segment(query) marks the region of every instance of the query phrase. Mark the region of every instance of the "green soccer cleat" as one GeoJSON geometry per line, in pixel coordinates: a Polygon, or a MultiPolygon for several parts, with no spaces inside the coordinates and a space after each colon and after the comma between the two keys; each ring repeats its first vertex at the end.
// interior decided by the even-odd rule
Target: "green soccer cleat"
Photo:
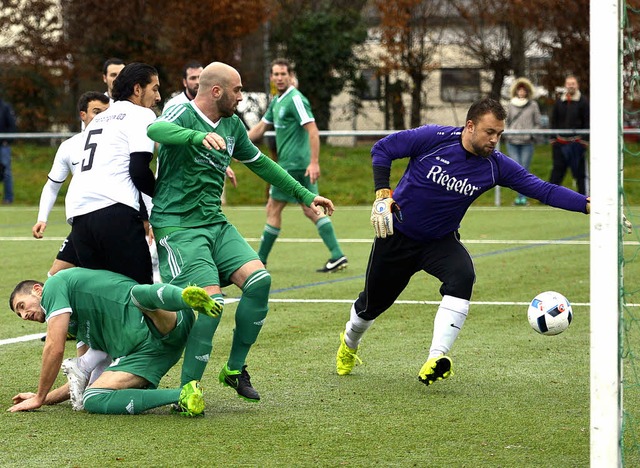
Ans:
{"type": "Polygon", "coordinates": [[[247,365],[243,366],[241,371],[237,370],[230,370],[226,363],[219,375],[219,382],[225,386],[231,387],[236,390],[238,396],[248,401],[257,402],[260,400],[260,395],[251,384],[250,377],[246,369],[247,365]]]}
{"type": "Polygon", "coordinates": [[[181,415],[191,417],[203,414],[205,406],[202,387],[198,381],[194,380],[183,386],[178,399],[178,411],[181,415]]]}
{"type": "Polygon", "coordinates": [[[204,289],[196,286],[188,286],[182,290],[182,298],[193,310],[215,318],[219,317],[222,310],[222,306],[208,295],[204,289]]]}
{"type": "Polygon", "coordinates": [[[336,369],[338,375],[346,375],[350,373],[356,364],[362,364],[362,360],[357,355],[357,348],[353,349],[348,347],[344,339],[344,331],[340,336],[340,344],[336,358],[336,369]]]}
{"type": "Polygon", "coordinates": [[[443,380],[453,375],[452,366],[452,360],[447,356],[441,355],[436,357],[428,359],[421,369],[418,377],[420,382],[424,383],[427,386],[438,380],[443,380]]]}

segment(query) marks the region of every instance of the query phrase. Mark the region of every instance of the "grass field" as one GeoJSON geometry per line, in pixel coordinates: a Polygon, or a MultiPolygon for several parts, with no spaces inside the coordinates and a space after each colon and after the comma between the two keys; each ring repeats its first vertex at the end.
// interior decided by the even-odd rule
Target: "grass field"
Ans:
{"type": "MultiPolygon", "coordinates": [[[[327,276],[314,272],[328,257],[313,228],[293,206],[285,210],[284,229],[268,263],[273,280],[269,317],[247,363],[252,380],[264,399],[255,405],[237,398],[234,392],[217,384],[217,374],[228,356],[235,304],[228,304],[215,338],[211,361],[204,377],[206,416],[194,419],[180,418],[162,407],[141,416],[104,416],[72,411],[69,402],[23,414],[0,413],[4,441],[0,466],[320,466],[589,467],[589,217],[541,207],[474,207],[465,218],[460,234],[474,258],[478,278],[469,317],[451,354],[455,376],[426,388],[417,381],[417,372],[426,359],[440,284],[425,274],[417,274],[395,305],[378,319],[366,336],[359,353],[364,362],[350,376],[335,376],[335,355],[350,306],[361,288],[372,235],[368,221],[370,206],[339,207],[332,220],[351,264],[347,270],[327,276]],[[539,292],[552,289],[564,293],[573,304],[575,319],[568,331],[554,338],[537,335],[526,320],[527,303],[539,292]]],[[[43,280],[62,238],[68,234],[61,207],[54,210],[44,240],[35,241],[29,234],[38,209],[18,206],[0,208],[0,251],[3,259],[0,298],[5,305],[13,285],[28,277],[43,280]]],[[[7,308],[0,316],[0,401],[8,408],[14,393],[36,389],[42,346],[40,340],[6,343],[12,338],[43,332],[43,325],[20,321],[7,308]]],[[[226,213],[256,249],[264,221],[262,207],[228,207],[226,213]]],[[[179,383],[179,365],[164,378],[160,386],[173,387],[179,383]]],[[[629,278],[638,278],[638,264],[627,264],[629,278]]],[[[638,408],[639,398],[631,392],[625,404],[638,408]]],[[[240,293],[234,286],[225,289],[230,302],[240,293]]],[[[640,457],[626,459],[626,466],[640,466],[640,457]]],[[[73,343],[68,343],[68,355],[74,353],[73,343]]]]}

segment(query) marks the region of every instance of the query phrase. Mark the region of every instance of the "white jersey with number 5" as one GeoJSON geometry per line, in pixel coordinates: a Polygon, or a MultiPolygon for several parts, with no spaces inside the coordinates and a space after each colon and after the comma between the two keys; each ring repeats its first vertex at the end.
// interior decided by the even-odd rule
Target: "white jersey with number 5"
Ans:
{"type": "Polygon", "coordinates": [[[79,167],[71,181],[65,202],[67,222],[72,223],[73,217],[92,212],[119,203],[139,209],[139,192],[133,183],[129,173],[130,154],[137,152],[154,152],[154,142],[146,136],[147,126],[155,120],[156,116],[152,110],[126,101],[116,101],[105,111],[96,116],[82,133],[85,137],[79,167]]]}

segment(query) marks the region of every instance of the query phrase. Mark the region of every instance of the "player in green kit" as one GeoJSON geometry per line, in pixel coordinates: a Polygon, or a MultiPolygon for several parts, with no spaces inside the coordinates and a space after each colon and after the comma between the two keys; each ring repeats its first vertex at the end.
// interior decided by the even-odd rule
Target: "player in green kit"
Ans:
{"type": "Polygon", "coordinates": [[[199,317],[216,316],[222,309],[203,289],[191,286],[184,289],[167,284],[142,285],[127,277],[110,271],[73,268],[61,271],[47,280],[45,284],[34,280],[26,280],[17,285],[9,299],[10,308],[23,320],[47,322],[47,332],[37,393],[20,393],[13,398],[14,405],[8,410],[12,412],[36,409],[43,405],[61,401],[60,394],[69,389],[61,388],[50,392],[60,369],[64,354],[67,330],[77,330],[77,339],[92,349],[103,351],[115,360],[84,392],[83,399],[84,407],[88,412],[106,414],[135,414],[163,405],[176,404],[183,414],[191,416],[203,413],[204,403],[198,381],[193,381],[174,389],[157,389],[160,380],[181,357],[190,330],[197,321],[193,309],[199,312],[199,317]]]}
{"type": "MultiPolygon", "coordinates": [[[[277,95],[271,102],[263,118],[249,132],[250,139],[255,142],[262,138],[266,130],[272,127],[275,128],[278,164],[304,186],[314,193],[318,193],[317,182],[320,176],[319,154],[320,144],[319,132],[308,100],[294,85],[294,78],[292,66],[288,60],[280,58],[273,61],[271,65],[271,79],[277,90],[277,95]]],[[[275,186],[271,186],[266,208],[267,218],[258,253],[261,260],[266,264],[268,256],[281,230],[282,220],[282,212],[288,203],[297,203],[297,200],[275,186]]],[[[329,217],[322,213],[318,213],[301,204],[304,215],[313,222],[320,236],[330,253],[330,259],[317,271],[323,273],[339,271],[347,267],[348,261],[341,249],[329,217]]]]}
{"type": "MultiPolygon", "coordinates": [[[[287,193],[317,212],[333,213],[333,202],[315,194],[303,187],[257,148],[249,139],[243,123],[234,113],[242,97],[241,75],[233,68],[218,61],[206,66],[200,76],[200,84],[195,100],[171,108],[148,127],[148,137],[161,144],[158,155],[159,170],[153,199],[154,205],[150,220],[158,248],[161,278],[165,281],[182,287],[192,283],[202,287],[221,307],[224,303],[220,288],[234,283],[243,291],[236,310],[234,335],[228,361],[219,373],[219,382],[235,389],[239,396],[251,401],[259,401],[260,395],[252,386],[245,361],[251,347],[256,340],[267,315],[271,277],[255,252],[221,211],[221,197],[226,169],[232,158],[241,162],[263,179],[287,193]]],[[[220,319],[201,316],[191,331],[185,352],[182,373],[182,383],[201,379],[211,352],[213,336],[220,319]]]]}

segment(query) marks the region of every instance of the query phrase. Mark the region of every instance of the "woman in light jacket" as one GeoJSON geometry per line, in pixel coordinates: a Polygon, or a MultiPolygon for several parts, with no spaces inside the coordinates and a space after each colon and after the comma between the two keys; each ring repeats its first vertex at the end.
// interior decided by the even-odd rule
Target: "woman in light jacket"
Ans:
{"type": "MultiPolygon", "coordinates": [[[[513,84],[511,88],[511,99],[508,106],[507,111],[506,127],[511,130],[527,130],[540,128],[541,116],[538,104],[534,99],[532,82],[525,78],[518,78],[513,84]]],[[[518,134],[516,135],[507,135],[507,154],[522,166],[528,170],[532,159],[534,148],[534,136],[530,134],[518,134]]],[[[520,206],[524,206],[528,204],[526,197],[518,193],[515,201],[515,205],[520,206]]]]}

